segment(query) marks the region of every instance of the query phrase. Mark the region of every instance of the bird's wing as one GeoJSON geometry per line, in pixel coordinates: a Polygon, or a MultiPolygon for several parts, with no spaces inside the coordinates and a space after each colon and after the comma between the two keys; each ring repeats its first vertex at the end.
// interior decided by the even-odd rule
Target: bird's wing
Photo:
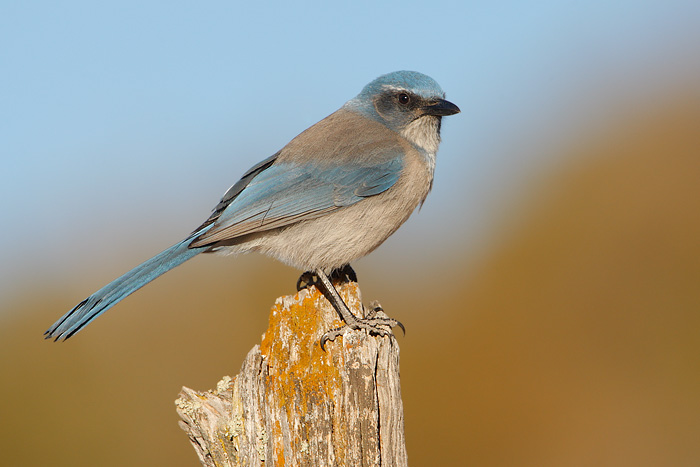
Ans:
{"type": "Polygon", "coordinates": [[[252,167],[234,184],[226,191],[208,219],[191,233],[190,238],[200,234],[204,228],[213,224],[234,199],[238,196],[255,177],[272,165],[279,156],[280,152],[278,152],[273,155],[265,159],[252,167]]]}
{"type": "Polygon", "coordinates": [[[196,232],[211,224],[209,229],[194,237],[190,247],[199,247],[230,240],[240,236],[285,226],[304,220],[312,219],[358,202],[367,197],[382,193],[396,183],[403,167],[402,155],[398,152],[379,158],[382,162],[371,165],[320,165],[310,162],[300,165],[270,158],[252,169],[235,185],[228,191],[211,216],[196,232]]]}

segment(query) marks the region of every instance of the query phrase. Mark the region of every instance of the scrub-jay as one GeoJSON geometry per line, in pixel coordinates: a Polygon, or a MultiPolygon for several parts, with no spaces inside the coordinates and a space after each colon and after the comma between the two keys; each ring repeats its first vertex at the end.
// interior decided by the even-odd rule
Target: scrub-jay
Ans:
{"type": "MultiPolygon", "coordinates": [[[[50,327],[45,334],[46,338],[67,339],[108,309],[149,282],[200,253],[217,252],[232,253],[261,252],[317,277],[321,289],[350,329],[365,329],[374,334],[388,334],[377,325],[396,325],[397,321],[377,318],[355,318],[334,287],[329,275],[342,268],[350,272],[349,263],[373,251],[405,222],[418,205],[423,203],[432,186],[436,155],[440,141],[441,118],[461,112],[458,107],[444,98],[444,93],[436,81],[419,72],[399,71],[378,77],[338,110],[301,133],[275,154],[252,167],[224,195],[207,220],[186,238],[113,281],[81,302],[50,327]]],[[[325,334],[320,344],[341,334],[338,329],[325,334]]]]}

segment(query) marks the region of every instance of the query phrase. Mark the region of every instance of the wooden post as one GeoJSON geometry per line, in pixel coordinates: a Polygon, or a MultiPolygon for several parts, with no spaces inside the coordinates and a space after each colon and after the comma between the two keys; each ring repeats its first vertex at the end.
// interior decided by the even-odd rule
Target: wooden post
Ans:
{"type": "MultiPolygon", "coordinates": [[[[336,311],[315,287],[311,286],[294,295],[278,298],[270,314],[269,326],[262,339],[248,354],[238,375],[221,379],[215,390],[200,392],[184,387],[176,404],[181,426],[188,435],[203,466],[407,466],[399,376],[399,348],[394,337],[369,336],[365,331],[351,331],[326,344],[326,352],[320,348],[319,341],[323,333],[342,324],[336,311]]],[[[360,290],[355,282],[336,284],[344,300],[356,316],[362,316],[360,290]]]]}

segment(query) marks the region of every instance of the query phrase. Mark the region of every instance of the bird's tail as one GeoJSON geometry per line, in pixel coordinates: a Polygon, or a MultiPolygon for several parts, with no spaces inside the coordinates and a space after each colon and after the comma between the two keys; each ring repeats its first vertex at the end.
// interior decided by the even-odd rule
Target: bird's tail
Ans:
{"type": "Polygon", "coordinates": [[[105,286],[81,302],[52,325],[44,334],[46,339],[67,339],[80,330],[101,314],[129,295],[158,277],[188,260],[207,249],[207,247],[195,248],[188,247],[192,240],[192,236],[176,244],[138,266],[105,286]]]}

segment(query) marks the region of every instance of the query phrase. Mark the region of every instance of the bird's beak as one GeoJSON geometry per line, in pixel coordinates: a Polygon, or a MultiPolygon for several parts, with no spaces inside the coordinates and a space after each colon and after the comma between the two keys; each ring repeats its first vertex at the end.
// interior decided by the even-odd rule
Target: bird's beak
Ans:
{"type": "Polygon", "coordinates": [[[447,116],[456,114],[461,112],[460,111],[459,107],[452,103],[446,100],[442,99],[438,99],[433,101],[422,107],[423,113],[428,115],[441,116],[447,116]]]}

